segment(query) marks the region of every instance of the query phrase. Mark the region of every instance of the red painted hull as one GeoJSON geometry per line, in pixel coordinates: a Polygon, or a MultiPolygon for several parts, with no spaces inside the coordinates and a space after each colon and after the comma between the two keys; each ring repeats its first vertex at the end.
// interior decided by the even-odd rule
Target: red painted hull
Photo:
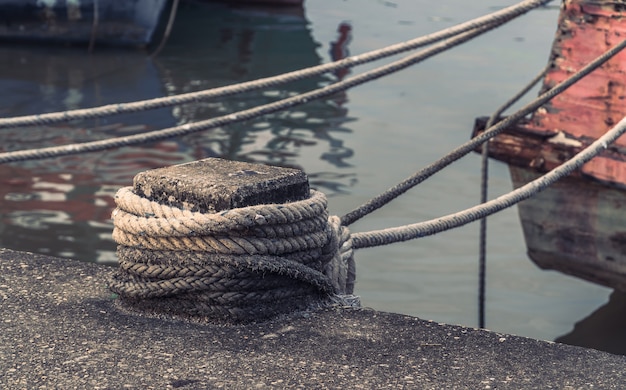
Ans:
{"type": "MultiPolygon", "coordinates": [[[[542,268],[553,269],[626,292],[626,213],[626,135],[606,150],[569,177],[519,205],[520,217],[531,259],[542,268]]],[[[537,110],[530,119],[507,130],[489,142],[489,156],[509,163],[514,186],[519,187],[566,161],[609,130],[626,115],[626,51],[622,51],[598,69],[537,110]]],[[[547,91],[626,38],[626,7],[620,2],[601,0],[563,0],[558,27],[550,57],[551,68],[544,78],[542,92],[547,91]]],[[[476,122],[475,134],[483,130],[483,119],[476,122]]]]}

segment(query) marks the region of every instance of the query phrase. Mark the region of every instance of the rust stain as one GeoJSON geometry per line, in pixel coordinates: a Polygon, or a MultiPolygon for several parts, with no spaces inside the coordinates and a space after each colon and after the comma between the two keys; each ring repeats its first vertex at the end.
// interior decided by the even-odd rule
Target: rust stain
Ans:
{"type": "MultiPolygon", "coordinates": [[[[527,127],[533,133],[546,136],[552,134],[557,130],[563,131],[568,138],[593,141],[604,134],[626,115],[626,51],[622,51],[602,66],[552,100],[534,113],[527,127]]],[[[594,59],[626,38],[626,6],[620,2],[595,0],[563,0],[556,34],[550,56],[551,70],[545,75],[542,91],[547,90],[565,79],[594,59]]],[[[582,170],[585,175],[607,182],[626,185],[626,167],[623,160],[606,157],[596,158],[584,166],[582,170]]],[[[626,150],[626,136],[622,136],[612,146],[617,150],[626,150]]]]}

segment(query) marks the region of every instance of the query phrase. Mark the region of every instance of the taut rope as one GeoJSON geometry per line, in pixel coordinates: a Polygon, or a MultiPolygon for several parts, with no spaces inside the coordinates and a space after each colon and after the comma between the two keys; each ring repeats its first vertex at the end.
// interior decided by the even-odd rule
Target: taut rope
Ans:
{"type": "MultiPolygon", "coordinates": [[[[515,18],[531,10],[551,2],[553,0],[525,0],[518,3],[494,12],[424,36],[333,62],[290,72],[279,75],[228,86],[177,95],[127,103],[112,104],[91,108],[10,118],[0,118],[0,129],[27,126],[34,126],[47,125],[74,120],[95,118],[160,108],[207,100],[270,87],[291,82],[318,75],[371,62],[421,47],[483,27],[490,27],[494,28],[515,18]]],[[[173,5],[172,11],[175,18],[176,4],[173,5]]],[[[175,22],[171,17],[168,24],[175,22]]]]}
{"type": "Polygon", "coordinates": [[[609,60],[626,47],[626,39],[625,39],[549,90],[539,96],[516,112],[487,129],[482,133],[456,148],[441,158],[394,186],[341,217],[343,225],[348,226],[363,217],[382,207],[410,189],[419,184],[457,160],[476,149],[476,148],[540,107],[609,60]]]}
{"type": "Polygon", "coordinates": [[[626,47],[626,39],[514,114],[490,128],[443,159],[340,219],[327,213],[325,195],[312,190],[309,199],[278,205],[260,205],[205,214],[173,208],[137,196],[128,188],[120,190],[116,199],[118,208],[114,214],[114,238],[119,244],[120,270],[111,284],[111,289],[119,294],[123,301],[145,310],[203,316],[231,321],[249,321],[308,306],[321,298],[351,294],[355,277],[352,249],[383,245],[430,235],[475,221],[527,198],[568,174],[598,153],[626,130],[626,119],[570,161],[541,178],[504,196],[464,211],[430,221],[399,227],[350,235],[347,225],[378,208],[468,152],[550,99],[626,47]]]}
{"type": "Polygon", "coordinates": [[[526,0],[516,5],[430,35],[358,56],[349,57],[343,60],[278,76],[215,89],[137,102],[115,104],[92,108],[14,118],[0,118],[0,128],[33,125],[49,124],[76,119],[93,118],[180,104],[254,90],[315,75],[342,68],[350,67],[447,38],[447,39],[419,52],[375,69],[330,85],[271,103],[206,120],[155,131],[103,140],[36,149],[0,153],[0,163],[39,159],[97,151],[157,141],[189,134],[247,120],[300,105],[316,99],[326,97],[401,70],[458,45],[495,28],[518,16],[552,0],[526,0]]]}

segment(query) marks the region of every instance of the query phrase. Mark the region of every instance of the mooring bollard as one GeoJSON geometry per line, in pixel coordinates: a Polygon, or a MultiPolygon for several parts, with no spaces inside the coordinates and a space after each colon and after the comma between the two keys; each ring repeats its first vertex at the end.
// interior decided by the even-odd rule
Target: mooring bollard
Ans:
{"type": "Polygon", "coordinates": [[[248,322],[303,309],[352,294],[355,271],[350,238],[346,228],[341,226],[338,217],[328,217],[325,194],[310,189],[306,175],[299,170],[211,158],[190,163],[142,172],[135,176],[133,186],[120,189],[116,196],[117,209],[113,212],[114,226],[113,237],[118,244],[119,268],[109,284],[124,306],[137,311],[204,319],[210,322],[248,322]]]}

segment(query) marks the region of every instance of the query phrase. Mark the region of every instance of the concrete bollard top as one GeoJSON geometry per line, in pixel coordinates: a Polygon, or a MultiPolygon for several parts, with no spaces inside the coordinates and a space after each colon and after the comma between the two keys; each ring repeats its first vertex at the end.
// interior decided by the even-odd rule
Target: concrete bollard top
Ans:
{"type": "Polygon", "coordinates": [[[150,170],[137,174],[134,179],[134,191],[138,195],[159,203],[191,211],[214,213],[224,210],[263,204],[285,203],[306,199],[309,195],[308,178],[304,172],[294,169],[232,161],[216,158],[209,158],[184,164],[150,170]]]}

